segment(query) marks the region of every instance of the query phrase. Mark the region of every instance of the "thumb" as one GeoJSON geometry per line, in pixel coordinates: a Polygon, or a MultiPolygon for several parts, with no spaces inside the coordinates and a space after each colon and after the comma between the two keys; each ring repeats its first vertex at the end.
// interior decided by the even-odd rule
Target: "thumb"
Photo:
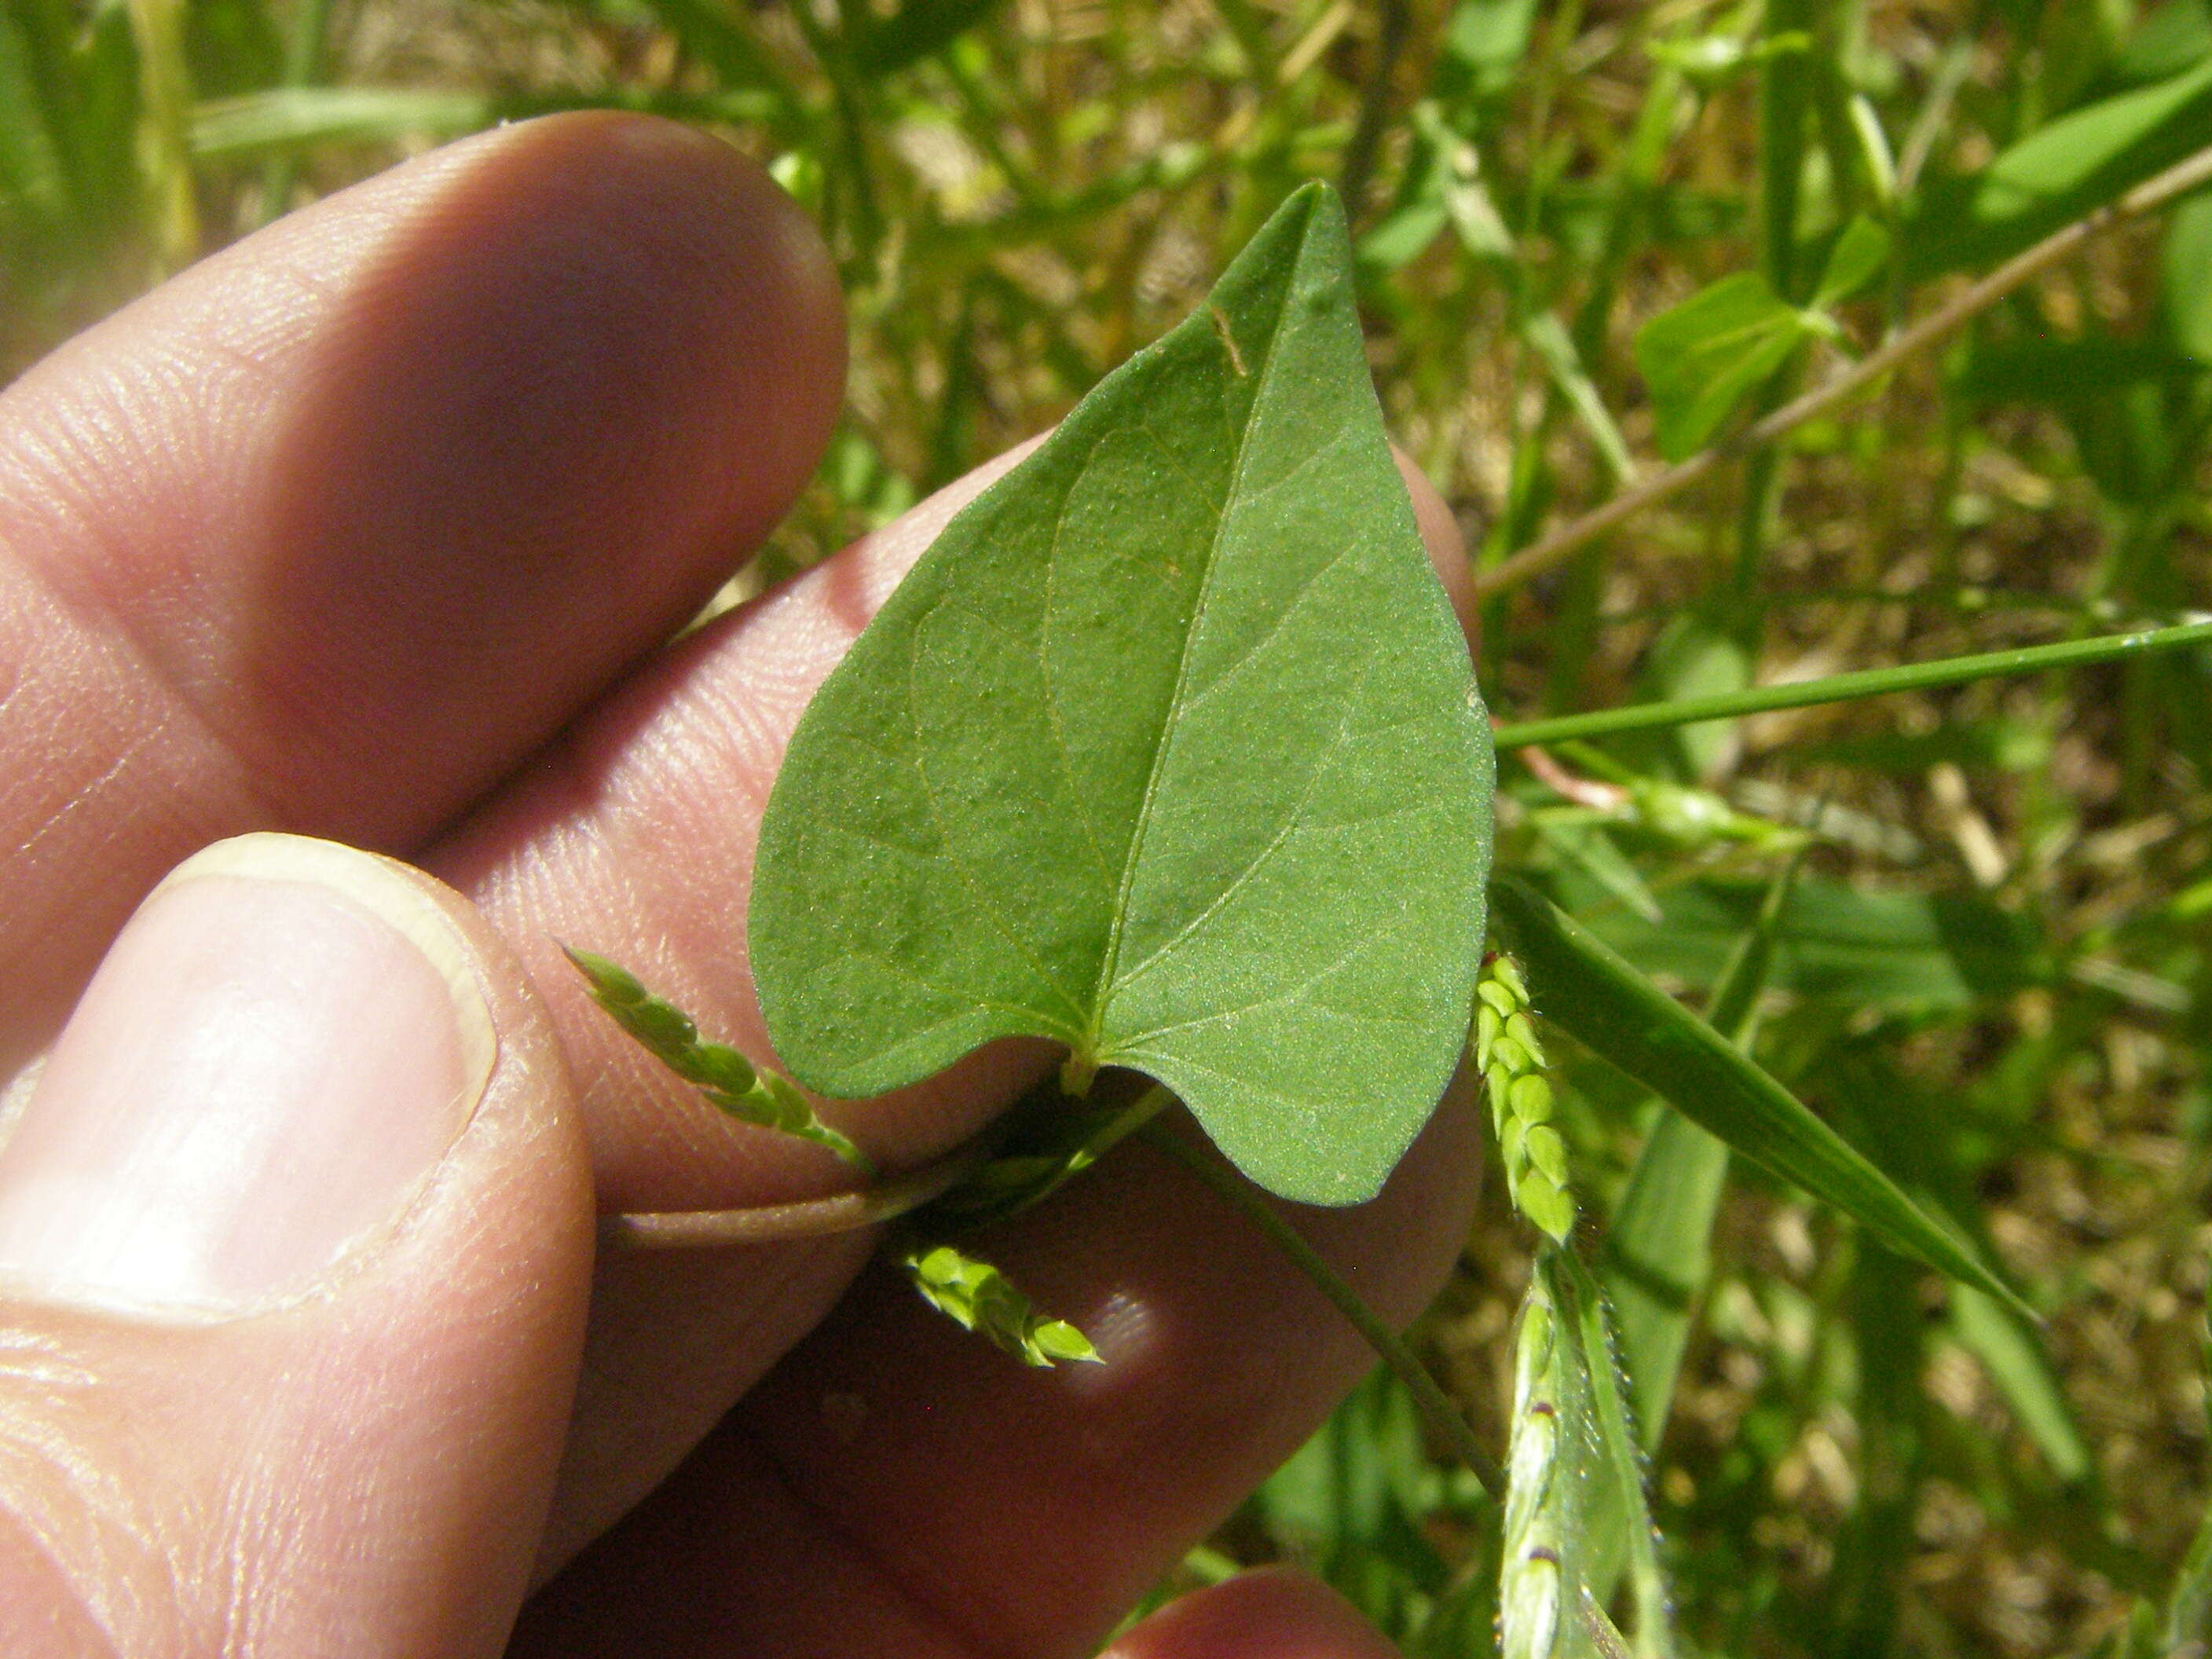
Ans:
{"type": "Polygon", "coordinates": [[[414,870],[326,842],[262,834],[215,845],[173,872],[119,935],[36,1079],[0,1117],[0,1654],[29,1659],[80,1653],[184,1659],[316,1654],[374,1658],[496,1654],[520,1599],[547,1503],[578,1362],[592,1253],[588,1163],[550,1027],[520,970],[466,902],[414,870]]]}

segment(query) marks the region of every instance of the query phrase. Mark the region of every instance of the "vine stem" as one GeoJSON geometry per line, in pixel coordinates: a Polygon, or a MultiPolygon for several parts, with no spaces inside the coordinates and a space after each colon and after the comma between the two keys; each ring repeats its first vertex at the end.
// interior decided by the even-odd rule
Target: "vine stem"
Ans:
{"type": "Polygon", "coordinates": [[[1986,678],[2094,664],[2155,651],[2212,641],[2212,621],[2200,621],[2176,626],[1863,671],[1697,698],[1627,706],[1494,727],[1493,742],[1502,750],[1688,724],[1881,695],[1968,683],[1986,678]]]}
{"type": "Polygon", "coordinates": [[[987,1163],[992,1148],[982,1143],[970,1143],[949,1156],[905,1174],[858,1189],[811,1200],[735,1209],[622,1213],[602,1217],[598,1235],[602,1248],[622,1250],[669,1250],[768,1243],[837,1234],[895,1219],[938,1198],[987,1163]]]}
{"type": "Polygon", "coordinates": [[[1511,589],[1553,568],[1632,516],[1680,492],[1723,463],[1759,449],[1849,398],[1905,362],[1946,338],[1999,300],[2117,226],[2152,211],[2212,180],[2212,148],[2209,146],[2063,228],[2001,264],[1945,304],[1823,385],[1795,398],[1731,437],[1655,474],[1474,577],[1478,596],[1485,598],[1511,589]]]}
{"type": "Polygon", "coordinates": [[[1156,1121],[1140,1131],[1140,1139],[1190,1173],[1253,1224],[1331,1302],[1407,1389],[1426,1421],[1445,1439],[1495,1502],[1505,1490],[1505,1475],[1432,1376],[1400,1335],[1360,1299],[1356,1292],[1297,1232],[1282,1219],[1241,1176],[1197,1152],[1156,1121]]]}
{"type": "MultiPolygon", "coordinates": [[[[629,1250],[672,1250],[777,1242],[854,1231],[897,1218],[944,1195],[986,1166],[1000,1149],[986,1136],[917,1170],[857,1189],[817,1200],[780,1205],[714,1210],[618,1213],[602,1218],[598,1233],[603,1248],[629,1250]]],[[[1049,1182],[1029,1193],[1008,1214],[1044,1198],[1172,1104],[1176,1097],[1164,1086],[1153,1083],[1085,1143],[1079,1156],[1049,1182]]]]}

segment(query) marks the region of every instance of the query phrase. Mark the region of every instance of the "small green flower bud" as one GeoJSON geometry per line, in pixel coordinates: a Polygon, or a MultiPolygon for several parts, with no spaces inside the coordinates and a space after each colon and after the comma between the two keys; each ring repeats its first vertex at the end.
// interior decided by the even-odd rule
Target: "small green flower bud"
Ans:
{"type": "Polygon", "coordinates": [[[1545,1063],[1543,1049],[1528,1012],[1516,1010],[1506,1021],[1506,1032],[1528,1055],[1528,1068],[1541,1067],[1545,1063]]]}
{"type": "Polygon", "coordinates": [[[1490,964],[1490,977],[1508,992],[1518,1006],[1525,1006],[1530,1004],[1531,999],[1516,964],[1510,957],[1499,953],[1490,964]]]}
{"type": "Polygon", "coordinates": [[[1509,1088],[1509,1098],[1512,1115],[1530,1125],[1546,1122],[1552,1117],[1554,1105],[1553,1093],[1548,1081],[1540,1074],[1530,1073],[1516,1079],[1509,1088]]]}
{"type": "Polygon", "coordinates": [[[1520,1195],[1520,1206],[1532,1223],[1553,1241],[1563,1245],[1573,1231],[1575,1209],[1571,1197],[1539,1174],[1524,1183],[1520,1195]]]}
{"type": "Polygon", "coordinates": [[[1540,1170],[1554,1184],[1564,1188],[1567,1179],[1566,1155],[1563,1141],[1555,1129],[1547,1124],[1538,1124],[1526,1128],[1522,1137],[1522,1148],[1530,1163],[1540,1170]]]}

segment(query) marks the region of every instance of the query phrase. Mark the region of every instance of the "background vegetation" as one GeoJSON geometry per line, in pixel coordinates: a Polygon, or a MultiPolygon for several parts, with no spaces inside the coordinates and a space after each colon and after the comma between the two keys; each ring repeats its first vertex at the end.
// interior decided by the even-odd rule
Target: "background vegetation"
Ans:
{"type": "MultiPolygon", "coordinates": [[[[613,0],[467,4],[447,0],[0,0],[0,379],[161,275],[296,204],[453,134],[546,108],[621,105],[705,123],[762,158],[826,225],[852,297],[855,362],[848,419],[764,574],[805,563],[1061,413],[1101,374],[1182,314],[1265,214],[1305,178],[1335,181],[1354,215],[1376,376],[1395,429],[1456,508],[1488,587],[1481,678],[1510,720],[2186,620],[2212,574],[2203,488],[2212,403],[2212,197],[2118,225],[1878,385],[1531,574],[1509,557],[1625,487],[1828,377],[2006,257],[2212,140],[2212,11],[2200,0],[613,0]]],[[[1567,1057],[1560,1109],[1592,1259],[1648,1343],[1684,1344],[1679,1378],[1633,1377],[1685,1645],[1732,1655],[2203,1650],[2212,1576],[2191,1549],[2208,1486],[2203,1334],[2212,1130],[2212,654],[2203,650],[1573,745],[1505,763],[1502,852],[1644,969],[1701,1006],[1778,874],[1802,857],[1752,1022],[1759,1060],[1996,1256],[2046,1319],[2039,1328],[1881,1251],[1793,1191],[1716,1153],[1594,1060],[1567,1057]]],[[[1419,1655],[1486,1651],[1492,1577],[1474,1488],[1426,1446],[1396,1385],[1378,1378],[1185,1571],[1289,1555],[1324,1571],[1419,1655]]],[[[1487,1443],[1500,1448],[1530,1235],[1497,1193],[1422,1336],[1487,1443]]]]}

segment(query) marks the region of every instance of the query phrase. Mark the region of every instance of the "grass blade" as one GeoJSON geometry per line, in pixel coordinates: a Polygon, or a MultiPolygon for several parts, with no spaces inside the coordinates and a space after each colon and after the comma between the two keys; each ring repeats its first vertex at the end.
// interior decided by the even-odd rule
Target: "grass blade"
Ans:
{"type": "Polygon", "coordinates": [[[0,214],[15,210],[19,204],[40,218],[57,216],[68,209],[70,193],[61,157],[46,118],[29,46],[15,17],[0,11],[0,214]]]}
{"type": "MultiPolygon", "coordinates": [[[[1612,1306],[1636,1423],[1646,1450],[1655,1449],[1663,1435],[1694,1310],[1712,1274],[1711,1230],[1726,1181],[1729,1153],[1726,1144],[1672,1109],[1663,1111],[1638,1160],[1605,1242],[1603,1279],[1612,1306]]],[[[1751,929],[1743,935],[1720,978],[1708,1009],[1708,1024],[1738,1048],[1747,1049],[1758,995],[1771,978],[1784,915],[1802,855],[1778,872],[1751,929]]]]}
{"type": "Polygon", "coordinates": [[[1706,1023],[1696,1018],[1534,890],[1510,879],[1492,884],[1494,908],[1528,975],[1538,1009],[1596,1054],[1650,1089],[1746,1157],[1850,1215],[1891,1246],[2029,1313],[2016,1294],[1910,1200],[1893,1182],[1706,1023]]]}
{"type": "Polygon", "coordinates": [[[1540,1269],[1552,1278],[1554,1304],[1572,1310],[1572,1329],[1590,1419],[1583,1450],[1593,1459],[1592,1526],[1584,1553],[1584,1589],[1601,1607],[1608,1601],[1621,1566],[1627,1570],[1637,1616],[1630,1650],[1640,1659],[1674,1659],[1668,1589],[1656,1548],[1656,1532],[1646,1495],[1645,1469],[1602,1291],[1595,1277],[1571,1250],[1546,1250],[1540,1269]]]}
{"type": "Polygon", "coordinates": [[[2071,1487],[2094,1478],[2094,1463],[2056,1370],[2033,1327],[2025,1325],[2013,1311],[1970,1287],[1955,1290],[1950,1309],[1954,1330],[1962,1346],[1976,1357],[2000,1389],[2014,1417],[2059,1480],[2071,1487]]]}
{"type": "Polygon", "coordinates": [[[479,94],[402,88],[302,86],[282,88],[201,104],[192,112],[190,137],[192,154],[202,159],[292,150],[331,143],[381,143],[414,135],[447,137],[472,131],[489,124],[493,117],[492,101],[479,94]]]}
{"type": "Polygon", "coordinates": [[[1602,1249],[1603,1279],[1614,1307],[1631,1400],[1644,1448],[1655,1449],[1666,1427],[1692,1321],[1712,1272],[1711,1228],[1725,1185],[1730,1154],[1724,1141],[1669,1109],[1661,1115],[1635,1166],[1602,1249]]]}

